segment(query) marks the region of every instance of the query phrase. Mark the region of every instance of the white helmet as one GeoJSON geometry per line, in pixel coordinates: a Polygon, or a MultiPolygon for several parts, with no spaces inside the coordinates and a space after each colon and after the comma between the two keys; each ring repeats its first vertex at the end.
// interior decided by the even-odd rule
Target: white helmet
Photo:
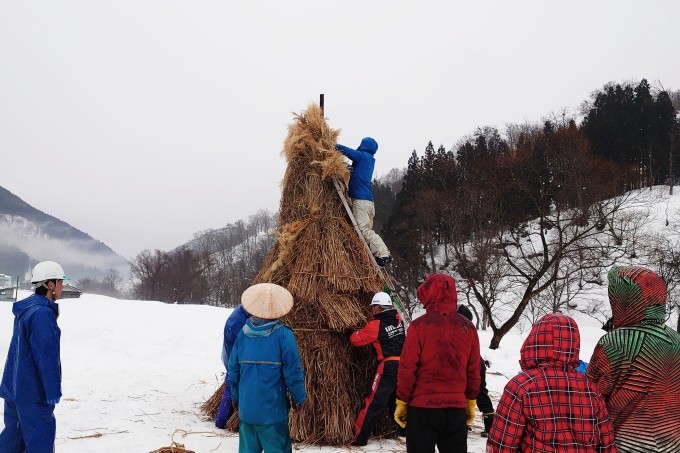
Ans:
{"type": "Polygon", "coordinates": [[[392,306],[392,302],[391,298],[387,293],[383,292],[378,292],[373,296],[372,301],[370,305],[388,306],[390,307],[392,306]]]}
{"type": "Polygon", "coordinates": [[[37,264],[33,269],[31,277],[31,283],[35,284],[49,280],[63,280],[67,279],[62,268],[58,263],[51,261],[44,261],[37,264]]]}

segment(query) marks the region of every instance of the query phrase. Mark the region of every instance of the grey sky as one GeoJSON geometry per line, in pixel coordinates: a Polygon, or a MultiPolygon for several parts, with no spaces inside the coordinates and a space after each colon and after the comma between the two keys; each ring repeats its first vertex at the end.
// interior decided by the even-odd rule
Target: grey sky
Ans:
{"type": "Polygon", "coordinates": [[[674,89],[680,88],[678,25],[680,3],[673,1],[515,1],[419,2],[385,1],[240,1],[107,0],[1,1],[0,10],[0,184],[34,206],[96,237],[129,259],[145,248],[168,250],[190,239],[199,230],[220,227],[264,208],[277,210],[285,163],[280,154],[292,113],[301,111],[325,92],[326,112],[331,127],[343,129],[339,142],[354,147],[368,134],[378,141],[376,177],[405,164],[414,148],[421,154],[429,139],[450,149],[459,139],[479,126],[538,120],[561,107],[575,108],[605,82],[645,78],[674,89]]]}

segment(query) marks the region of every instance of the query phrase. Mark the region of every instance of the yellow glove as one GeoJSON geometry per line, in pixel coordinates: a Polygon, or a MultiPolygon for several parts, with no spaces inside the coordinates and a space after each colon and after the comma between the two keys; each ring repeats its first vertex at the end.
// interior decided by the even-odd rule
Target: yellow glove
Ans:
{"type": "Polygon", "coordinates": [[[407,410],[408,404],[400,399],[396,399],[396,406],[394,414],[394,419],[400,427],[405,428],[407,423],[406,421],[407,415],[407,410]]]}
{"type": "Polygon", "coordinates": [[[475,417],[475,413],[476,399],[474,400],[466,400],[466,407],[465,409],[467,418],[466,419],[466,425],[470,427],[473,423],[475,417]]]}

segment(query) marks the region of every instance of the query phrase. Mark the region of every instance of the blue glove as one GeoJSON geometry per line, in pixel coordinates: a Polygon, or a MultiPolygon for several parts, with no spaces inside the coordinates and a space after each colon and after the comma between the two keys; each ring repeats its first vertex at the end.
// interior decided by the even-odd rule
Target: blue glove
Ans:
{"type": "Polygon", "coordinates": [[[55,399],[57,400],[49,400],[48,399],[47,404],[54,406],[55,406],[59,403],[60,399],[60,398],[55,399]]]}
{"type": "Polygon", "coordinates": [[[232,402],[228,399],[223,398],[220,403],[215,421],[215,425],[217,428],[224,429],[226,428],[227,423],[233,412],[232,402]]]}

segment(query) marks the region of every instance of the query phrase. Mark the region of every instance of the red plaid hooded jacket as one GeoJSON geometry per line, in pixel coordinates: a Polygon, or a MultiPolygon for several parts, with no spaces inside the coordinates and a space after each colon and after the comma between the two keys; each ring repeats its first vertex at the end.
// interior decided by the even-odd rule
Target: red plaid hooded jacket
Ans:
{"type": "Polygon", "coordinates": [[[577,325],[572,318],[559,314],[549,314],[540,319],[533,327],[522,347],[520,364],[523,372],[516,376],[507,384],[497,407],[495,419],[487,443],[487,453],[513,452],[554,453],[572,452],[577,453],[603,452],[616,453],[613,430],[604,401],[587,379],[575,370],[579,357],[580,339],[577,325]]]}

